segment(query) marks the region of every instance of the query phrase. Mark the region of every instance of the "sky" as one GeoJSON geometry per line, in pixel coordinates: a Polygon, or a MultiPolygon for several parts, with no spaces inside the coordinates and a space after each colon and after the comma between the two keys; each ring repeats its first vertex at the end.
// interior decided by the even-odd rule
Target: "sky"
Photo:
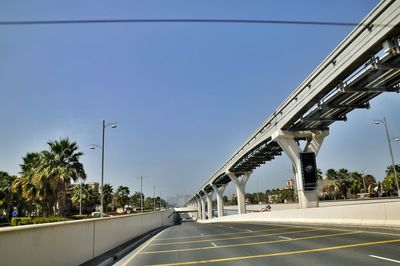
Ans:
{"type": "MultiPolygon", "coordinates": [[[[77,143],[84,154],[81,159],[90,182],[99,182],[101,171],[101,150],[89,150],[90,144],[101,144],[102,120],[118,122],[118,128],[106,128],[105,145],[105,182],[114,186],[127,185],[133,192],[140,189],[139,176],[144,176],[143,185],[145,195],[152,196],[154,184],[157,194],[168,197],[193,193],[212,175],[350,32],[353,27],[289,25],[155,23],[151,24],[113,24],[0,26],[0,170],[18,175],[23,156],[27,153],[46,149],[47,141],[68,137],[77,143]]],[[[0,20],[125,19],[177,19],[190,18],[294,20],[358,22],[379,2],[370,0],[346,0],[326,1],[322,0],[250,1],[239,0],[165,1],[31,1],[0,1],[0,20]]],[[[317,158],[318,167],[324,171],[329,168],[346,168],[352,171],[366,171],[381,181],[390,159],[383,126],[373,125],[373,119],[387,117],[391,136],[400,136],[400,94],[381,94],[372,101],[370,110],[356,110],[348,115],[348,121],[333,124],[317,158]]],[[[268,188],[281,187],[292,174],[290,160],[284,155],[255,170],[246,188],[248,192],[264,191],[268,188]]],[[[396,163],[400,161],[400,143],[393,143],[396,163]]],[[[233,193],[234,187],[230,184],[226,193],[233,193]]]]}

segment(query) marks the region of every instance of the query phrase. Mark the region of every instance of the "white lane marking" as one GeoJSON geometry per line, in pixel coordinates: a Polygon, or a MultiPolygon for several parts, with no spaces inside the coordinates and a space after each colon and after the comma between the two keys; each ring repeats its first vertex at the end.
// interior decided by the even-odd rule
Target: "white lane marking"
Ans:
{"type": "Polygon", "coordinates": [[[202,237],[205,235],[202,233],[199,235],[202,237]]]}
{"type": "Polygon", "coordinates": [[[234,227],[230,227],[228,228],[234,229],[234,227]]]}
{"type": "Polygon", "coordinates": [[[213,242],[209,242],[215,247],[217,247],[217,245],[213,242]]]}
{"type": "Polygon", "coordinates": [[[281,236],[277,236],[280,238],[287,240],[291,240],[292,238],[281,236]]]}
{"type": "Polygon", "coordinates": [[[254,232],[252,230],[248,229],[244,230],[248,232],[254,232]]]}
{"type": "Polygon", "coordinates": [[[388,261],[396,263],[399,263],[400,265],[400,261],[398,260],[391,259],[383,257],[372,255],[368,255],[371,257],[379,259],[388,261]]]}

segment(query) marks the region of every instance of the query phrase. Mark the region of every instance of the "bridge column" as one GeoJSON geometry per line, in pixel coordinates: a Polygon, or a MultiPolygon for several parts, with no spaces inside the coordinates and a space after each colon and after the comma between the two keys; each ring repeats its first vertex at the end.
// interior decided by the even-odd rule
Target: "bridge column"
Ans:
{"type": "Polygon", "coordinates": [[[205,220],[206,218],[205,203],[205,198],[200,195],[199,199],[200,197],[201,207],[201,219],[205,220]]]}
{"type": "Polygon", "coordinates": [[[323,131],[300,131],[296,132],[279,130],[276,134],[274,134],[273,138],[279,145],[291,160],[293,166],[293,170],[296,178],[296,186],[299,200],[299,204],[300,208],[310,208],[319,206],[318,199],[318,195],[316,190],[304,190],[301,169],[300,154],[302,151],[297,139],[306,139],[307,142],[303,150],[303,152],[314,152],[316,156],[320,148],[324,139],[329,133],[327,130],[323,131]]]}
{"type": "Polygon", "coordinates": [[[207,202],[207,211],[208,219],[212,219],[212,197],[214,192],[213,191],[209,193],[208,192],[204,190],[205,195],[207,202]]]}
{"type": "Polygon", "coordinates": [[[218,217],[220,217],[224,216],[224,210],[223,197],[223,193],[225,190],[227,186],[227,184],[225,184],[221,186],[218,188],[216,185],[212,184],[211,185],[213,189],[216,194],[217,198],[217,205],[218,213],[218,217]]]}
{"type": "MultiPolygon", "coordinates": [[[[197,208],[196,202],[194,198],[192,198],[190,202],[190,207],[193,208],[197,208]]],[[[193,215],[194,218],[197,218],[197,214],[195,212],[193,215]]]]}
{"type": "Polygon", "coordinates": [[[201,211],[202,213],[201,206],[201,202],[199,196],[200,195],[196,195],[196,196],[195,198],[198,211],[197,212],[197,218],[200,219],[201,219],[201,211]]]}
{"type": "Polygon", "coordinates": [[[236,187],[237,194],[238,208],[238,214],[244,214],[246,213],[245,196],[245,186],[252,172],[250,171],[248,172],[247,172],[243,175],[241,180],[239,180],[235,173],[229,172],[226,173],[231,180],[235,183],[236,187]]]}

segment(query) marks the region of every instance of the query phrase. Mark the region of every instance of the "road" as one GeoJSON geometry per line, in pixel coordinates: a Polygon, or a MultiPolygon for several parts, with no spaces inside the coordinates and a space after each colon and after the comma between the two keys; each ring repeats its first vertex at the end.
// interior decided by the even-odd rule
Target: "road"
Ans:
{"type": "Polygon", "coordinates": [[[117,263],[117,265],[198,265],[203,264],[220,265],[333,265],[400,265],[400,231],[350,228],[335,228],[316,226],[292,225],[257,223],[218,223],[204,224],[189,222],[166,229],[142,246],[117,263]]]}

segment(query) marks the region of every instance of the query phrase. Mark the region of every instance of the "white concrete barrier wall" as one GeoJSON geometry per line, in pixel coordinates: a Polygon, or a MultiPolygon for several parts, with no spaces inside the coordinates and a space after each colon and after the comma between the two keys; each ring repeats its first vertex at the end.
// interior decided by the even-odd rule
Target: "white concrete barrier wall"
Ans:
{"type": "Polygon", "coordinates": [[[0,228],[0,265],[78,265],[95,257],[136,237],[159,227],[172,223],[172,217],[168,218],[173,211],[167,210],[159,212],[111,217],[100,219],[93,219],[34,225],[30,225],[0,228]]]}
{"type": "Polygon", "coordinates": [[[392,200],[392,201],[364,204],[360,204],[336,206],[302,209],[279,210],[268,212],[259,212],[249,213],[242,215],[233,215],[216,218],[209,220],[197,220],[202,223],[215,222],[248,222],[255,221],[272,222],[295,223],[327,224],[347,225],[381,227],[400,227],[400,200],[392,200]]]}

